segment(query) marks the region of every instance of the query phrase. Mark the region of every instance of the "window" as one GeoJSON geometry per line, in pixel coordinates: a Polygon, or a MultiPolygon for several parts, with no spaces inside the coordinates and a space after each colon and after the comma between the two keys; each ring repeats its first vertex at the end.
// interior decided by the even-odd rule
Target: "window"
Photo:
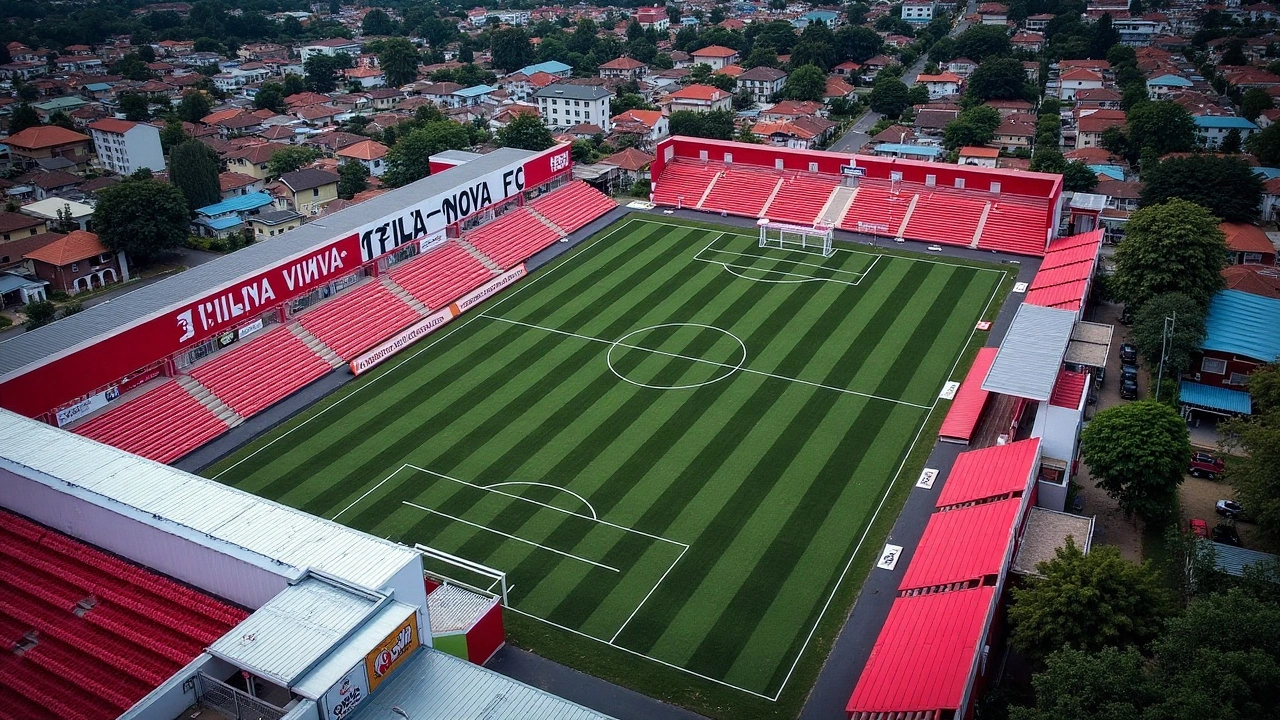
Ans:
{"type": "Polygon", "coordinates": [[[926,174],[925,179],[925,183],[926,187],[936,187],[936,175],[932,174],[926,174]]]}
{"type": "Polygon", "coordinates": [[[71,271],[73,272],[77,272],[78,270],[78,263],[72,263],[71,267],[71,271]]]}
{"type": "Polygon", "coordinates": [[[1243,373],[1231,373],[1228,380],[1228,384],[1233,385],[1238,385],[1242,386],[1247,384],[1248,380],[1248,375],[1243,373]]]}
{"type": "Polygon", "coordinates": [[[955,183],[955,187],[959,189],[963,189],[965,187],[965,183],[964,178],[956,178],[955,183]]]}
{"type": "Polygon", "coordinates": [[[809,171],[814,173],[818,173],[818,163],[814,162],[809,162],[809,171]]]}
{"type": "Polygon", "coordinates": [[[1262,253],[1244,253],[1244,263],[1251,263],[1258,264],[1262,262],[1262,253]]]}
{"type": "Polygon", "coordinates": [[[992,181],[990,192],[994,194],[999,194],[1001,191],[1001,183],[992,181]]]}
{"type": "Polygon", "coordinates": [[[313,197],[318,197],[319,195],[319,189],[314,187],[313,192],[313,197]]]}
{"type": "Polygon", "coordinates": [[[104,253],[99,256],[99,262],[104,264],[110,262],[112,257],[110,253],[104,253]]]}
{"type": "Polygon", "coordinates": [[[1202,372],[1219,375],[1225,374],[1227,365],[1225,360],[1208,357],[1204,357],[1202,361],[1202,372]]]}

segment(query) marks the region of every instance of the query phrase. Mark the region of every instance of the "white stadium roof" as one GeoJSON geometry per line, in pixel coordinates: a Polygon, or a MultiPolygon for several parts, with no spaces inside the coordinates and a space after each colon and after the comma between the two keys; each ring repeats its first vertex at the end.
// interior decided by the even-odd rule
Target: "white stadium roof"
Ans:
{"type": "Polygon", "coordinates": [[[1024,303],[1020,306],[1000,346],[996,357],[981,387],[985,391],[1040,401],[1048,401],[1057,380],[1077,316],[1074,312],[1024,303]]]}

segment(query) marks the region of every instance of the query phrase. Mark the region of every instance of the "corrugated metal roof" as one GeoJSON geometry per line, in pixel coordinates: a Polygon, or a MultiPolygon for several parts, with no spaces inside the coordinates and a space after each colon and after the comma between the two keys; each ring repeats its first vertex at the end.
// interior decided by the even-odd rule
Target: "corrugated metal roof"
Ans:
{"type": "Polygon", "coordinates": [[[1040,441],[1037,437],[1019,441],[966,452],[959,455],[945,479],[936,507],[946,507],[996,497],[1019,491],[1027,491],[1033,468],[1039,459],[1040,441]]]}
{"type": "Polygon", "coordinates": [[[1024,303],[1020,306],[1000,346],[999,352],[982,385],[983,390],[1041,401],[1049,399],[1065,354],[1076,316],[1073,312],[1024,303]]]}
{"type": "Polygon", "coordinates": [[[420,562],[414,550],[223,485],[0,409],[0,465],[27,477],[35,477],[66,493],[69,485],[141,510],[151,516],[150,523],[162,528],[171,523],[244,549],[296,569],[312,568],[360,586],[379,589],[407,564],[420,562]]]}
{"type": "Polygon", "coordinates": [[[1215,295],[1211,302],[1205,324],[1206,337],[1202,345],[1203,349],[1240,355],[1265,362],[1274,362],[1280,354],[1280,300],[1234,290],[1224,290],[1215,295]]]}
{"type": "Polygon", "coordinates": [[[961,440],[967,443],[974,432],[989,393],[982,389],[981,385],[997,354],[997,348],[984,347],[979,350],[974,362],[960,386],[944,420],[939,433],[940,437],[961,440]]]}
{"type": "Polygon", "coordinates": [[[1280,561],[1280,556],[1215,542],[1209,541],[1214,554],[1215,567],[1222,572],[1238,577],[1243,576],[1245,569],[1253,565],[1273,563],[1280,561]]]}
{"type": "Polygon", "coordinates": [[[1064,368],[1059,374],[1058,380],[1054,387],[1049,403],[1055,406],[1071,409],[1079,408],[1086,386],[1088,378],[1088,373],[1068,371],[1064,368]]]}
{"type": "Polygon", "coordinates": [[[482,718],[486,720],[604,720],[607,716],[437,650],[424,648],[415,653],[350,716],[348,720],[402,720],[406,716],[413,719],[445,719],[482,718]],[[404,715],[393,712],[393,707],[403,711],[404,715]]]}
{"type": "Polygon", "coordinates": [[[896,598],[846,708],[847,712],[902,712],[940,710],[958,710],[968,689],[983,638],[983,631],[995,600],[995,587],[986,586],[973,589],[896,598]]]}
{"type": "Polygon", "coordinates": [[[33,331],[18,334],[0,343],[0,378],[99,336],[115,333],[128,326],[292,258],[302,256],[363,225],[393,214],[424,198],[450,191],[474,177],[478,177],[535,153],[511,148],[501,148],[467,163],[466,169],[456,168],[447,175],[438,174],[386,193],[299,227],[267,242],[257,243],[120,296],[33,331]]]}
{"type": "Polygon", "coordinates": [[[428,595],[428,604],[431,629],[434,634],[467,630],[498,601],[496,597],[484,595],[450,584],[445,584],[438,587],[428,595]]]}
{"type": "Polygon", "coordinates": [[[362,626],[352,634],[337,648],[290,688],[295,693],[308,698],[317,699],[358,664],[363,662],[366,656],[416,611],[414,607],[396,602],[390,602],[385,604],[362,626]]]}
{"type": "Polygon", "coordinates": [[[381,601],[380,597],[356,592],[309,575],[279,593],[233,629],[208,647],[211,654],[287,688],[331,651],[347,635],[364,623],[381,601]]]}
{"type": "Polygon", "coordinates": [[[225,230],[243,224],[243,221],[238,217],[234,215],[228,215],[228,216],[209,219],[201,219],[201,223],[217,231],[225,230]]]}
{"type": "Polygon", "coordinates": [[[252,210],[272,203],[273,199],[271,195],[265,192],[255,192],[244,195],[236,196],[195,210],[198,214],[208,217],[215,217],[228,213],[252,210]]]}
{"type": "Polygon", "coordinates": [[[954,510],[935,512],[930,518],[899,586],[900,591],[941,586],[972,580],[980,580],[985,576],[1001,573],[1012,550],[1013,532],[1023,500],[1019,497],[1005,500],[962,507],[954,510]]]}
{"type": "Polygon", "coordinates": [[[1186,381],[1181,381],[1179,396],[1180,403],[1223,412],[1247,415],[1251,414],[1251,396],[1246,392],[1215,386],[1186,381]]]}

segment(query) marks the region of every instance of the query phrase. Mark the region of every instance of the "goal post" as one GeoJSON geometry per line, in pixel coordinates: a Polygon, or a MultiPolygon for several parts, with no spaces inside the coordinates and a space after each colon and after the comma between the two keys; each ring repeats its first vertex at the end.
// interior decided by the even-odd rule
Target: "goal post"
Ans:
{"type": "Polygon", "coordinates": [[[758,221],[759,233],[759,248],[772,247],[782,249],[799,250],[819,254],[829,258],[833,253],[833,227],[816,224],[812,226],[775,222],[762,218],[758,221]]]}

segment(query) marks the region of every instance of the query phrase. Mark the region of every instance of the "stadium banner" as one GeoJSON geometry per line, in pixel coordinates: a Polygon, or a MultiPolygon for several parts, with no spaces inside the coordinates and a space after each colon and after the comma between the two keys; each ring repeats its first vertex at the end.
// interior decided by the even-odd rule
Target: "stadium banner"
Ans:
{"type": "Polygon", "coordinates": [[[482,209],[518,194],[525,189],[542,183],[570,167],[570,149],[568,145],[561,145],[546,150],[531,158],[510,163],[466,184],[455,187],[450,191],[427,198],[405,208],[395,215],[384,217],[361,226],[355,230],[359,240],[363,262],[367,262],[426,236],[436,233],[482,209]]]}
{"type": "Polygon", "coordinates": [[[109,403],[119,397],[120,391],[117,386],[113,386],[104,391],[88,396],[72,405],[59,410],[56,414],[57,427],[62,427],[95,411],[104,407],[109,403]]]}
{"type": "Polygon", "coordinates": [[[447,242],[448,238],[444,230],[441,230],[423,237],[419,241],[419,253],[424,254],[433,249],[447,242]]]}
{"type": "Polygon", "coordinates": [[[525,265],[521,263],[498,276],[455,301],[451,306],[455,315],[459,315],[494,295],[494,294],[525,276],[527,273],[525,265]]]}
{"type": "Polygon", "coordinates": [[[358,375],[375,367],[407,347],[417,340],[430,334],[444,325],[456,316],[451,306],[447,306],[431,314],[375,347],[351,360],[349,366],[353,375],[358,375]]]}
{"type": "Polygon", "coordinates": [[[374,691],[388,675],[420,646],[417,631],[417,615],[416,610],[395,630],[390,634],[377,646],[366,655],[365,662],[370,692],[374,691]]]}
{"type": "Polygon", "coordinates": [[[325,717],[334,720],[342,720],[353,714],[355,710],[369,695],[370,691],[366,666],[365,662],[360,662],[349,671],[339,682],[329,689],[325,696],[324,709],[326,713],[325,717]]]}

